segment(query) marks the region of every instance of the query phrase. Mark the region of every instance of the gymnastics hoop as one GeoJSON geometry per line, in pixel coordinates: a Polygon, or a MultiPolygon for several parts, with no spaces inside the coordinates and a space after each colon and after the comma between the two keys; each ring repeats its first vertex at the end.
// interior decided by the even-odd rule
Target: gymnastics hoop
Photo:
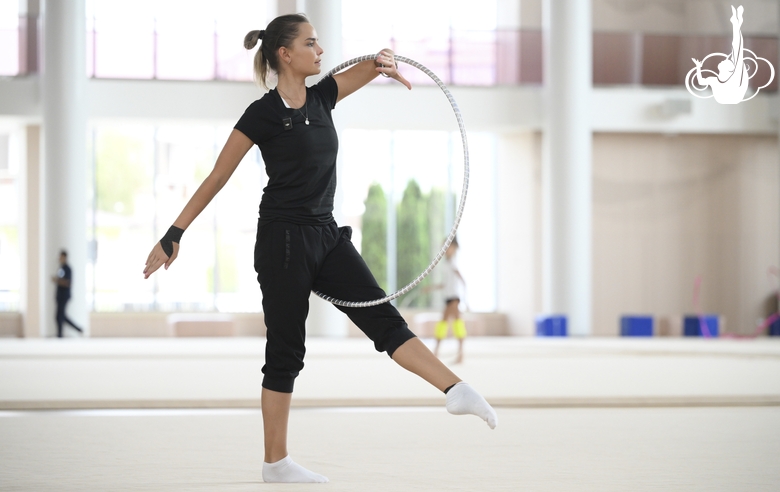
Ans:
{"type": "MultiPolygon", "coordinates": [[[[454,112],[460,132],[463,146],[464,160],[464,176],[461,197],[452,228],[441,249],[427,268],[414,280],[396,292],[379,299],[368,301],[345,301],[329,296],[317,291],[312,291],[321,298],[337,306],[353,308],[371,307],[391,301],[409,292],[421,282],[434,268],[445,254],[456,234],[463,212],[467,194],[469,181],[469,158],[466,132],[461,113],[453,96],[440,79],[430,70],[421,64],[408,58],[396,55],[394,60],[408,64],[418,69],[427,75],[436,83],[446,96],[454,112]]],[[[376,59],[377,54],[372,54],[354,58],[339,65],[327,73],[323,78],[333,75],[357,63],[376,59]]]]}

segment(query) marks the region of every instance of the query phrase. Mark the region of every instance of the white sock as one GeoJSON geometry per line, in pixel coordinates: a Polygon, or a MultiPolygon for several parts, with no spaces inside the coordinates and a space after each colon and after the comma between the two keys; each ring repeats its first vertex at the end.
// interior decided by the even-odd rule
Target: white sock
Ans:
{"type": "Polygon", "coordinates": [[[446,408],[448,412],[454,415],[459,415],[472,414],[484,419],[492,430],[497,426],[497,416],[495,411],[483,397],[475,390],[471,386],[464,382],[459,382],[450,389],[446,395],[446,408]]]}
{"type": "Polygon", "coordinates": [[[262,474],[264,482],[273,483],[324,483],[328,482],[327,477],[312,472],[294,462],[289,455],[276,463],[263,463],[263,467],[262,474]]]}

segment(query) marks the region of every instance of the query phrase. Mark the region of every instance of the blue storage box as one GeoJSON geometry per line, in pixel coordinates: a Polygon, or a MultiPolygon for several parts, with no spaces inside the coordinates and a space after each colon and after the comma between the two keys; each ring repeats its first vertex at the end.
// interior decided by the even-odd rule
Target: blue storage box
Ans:
{"type": "MultiPolygon", "coordinates": [[[[700,323],[700,317],[696,315],[687,315],[684,317],[683,330],[683,335],[689,337],[696,337],[705,336],[703,335],[700,323]]],[[[719,315],[703,315],[701,317],[705,324],[709,332],[709,336],[716,337],[719,335],[719,315]]]]}
{"type": "Polygon", "coordinates": [[[536,317],[536,332],[537,336],[558,337],[563,337],[567,336],[567,319],[565,315],[541,315],[536,317]]]}
{"type": "Polygon", "coordinates": [[[621,331],[621,336],[632,337],[653,337],[653,316],[640,316],[632,315],[630,316],[622,316],[620,325],[621,331]]]}
{"type": "Polygon", "coordinates": [[[771,336],[780,336],[780,317],[773,322],[769,325],[768,330],[768,335],[771,336]]]}

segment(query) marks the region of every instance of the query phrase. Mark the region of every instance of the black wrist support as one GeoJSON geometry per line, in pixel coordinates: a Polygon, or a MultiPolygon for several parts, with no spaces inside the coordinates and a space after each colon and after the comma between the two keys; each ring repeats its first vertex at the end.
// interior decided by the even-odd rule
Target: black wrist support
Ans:
{"type": "Polygon", "coordinates": [[[166,255],[170,258],[173,253],[173,242],[179,243],[184,231],[183,229],[173,226],[171,226],[168,230],[164,236],[160,241],[162,248],[166,255]]]}

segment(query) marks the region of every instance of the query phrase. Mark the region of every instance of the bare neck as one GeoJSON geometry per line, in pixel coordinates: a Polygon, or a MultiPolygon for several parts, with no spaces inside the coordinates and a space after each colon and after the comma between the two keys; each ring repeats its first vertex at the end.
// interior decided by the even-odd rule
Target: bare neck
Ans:
{"type": "Polygon", "coordinates": [[[299,76],[288,74],[283,72],[279,74],[278,80],[276,88],[288,103],[292,106],[303,105],[306,99],[306,93],[305,76],[299,76]]]}

